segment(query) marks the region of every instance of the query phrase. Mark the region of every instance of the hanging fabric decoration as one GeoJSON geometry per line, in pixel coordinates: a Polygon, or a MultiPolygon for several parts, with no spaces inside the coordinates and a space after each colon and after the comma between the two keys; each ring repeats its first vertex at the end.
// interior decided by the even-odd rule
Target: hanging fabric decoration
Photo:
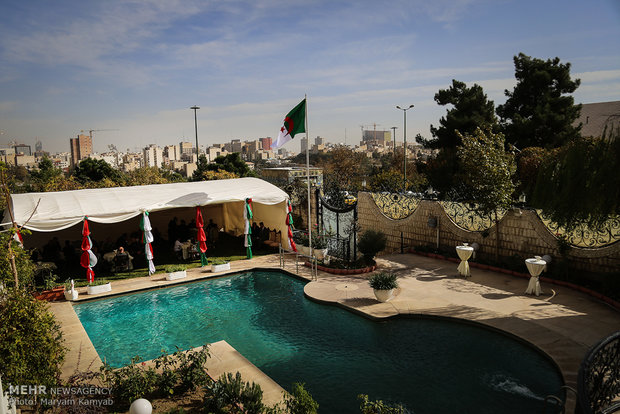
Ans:
{"type": "Polygon", "coordinates": [[[142,240],[145,250],[145,256],[148,262],[149,276],[155,273],[156,269],[153,260],[154,256],[151,242],[152,243],[154,239],[152,232],[152,228],[149,217],[149,211],[144,211],[141,219],[140,226],[143,233],[142,240]]]}
{"type": "Polygon", "coordinates": [[[13,239],[18,243],[21,248],[23,248],[23,238],[21,234],[18,229],[16,229],[13,239]]]}
{"type": "Polygon", "coordinates": [[[201,262],[201,266],[205,266],[208,265],[208,260],[206,256],[207,247],[206,242],[206,235],[204,229],[204,223],[202,214],[199,205],[196,208],[196,222],[197,234],[198,248],[200,255],[201,262]]]}
{"type": "Polygon", "coordinates": [[[247,197],[245,201],[244,212],[245,227],[244,231],[245,237],[244,245],[246,248],[246,255],[248,259],[252,259],[252,235],[251,231],[250,221],[253,217],[252,209],[251,207],[252,199],[247,197]]]}
{"type": "Polygon", "coordinates": [[[91,249],[92,247],[92,243],[90,237],[90,232],[88,224],[88,219],[86,216],[83,221],[83,226],[82,235],[83,237],[81,246],[82,254],[80,260],[80,265],[88,270],[86,274],[88,282],[91,283],[94,281],[95,272],[91,269],[97,264],[97,259],[91,249]]]}
{"type": "Polygon", "coordinates": [[[289,248],[291,250],[297,252],[296,244],[295,243],[293,237],[292,229],[294,228],[293,222],[292,211],[290,200],[287,200],[287,214],[286,223],[288,228],[288,232],[289,248]]]}

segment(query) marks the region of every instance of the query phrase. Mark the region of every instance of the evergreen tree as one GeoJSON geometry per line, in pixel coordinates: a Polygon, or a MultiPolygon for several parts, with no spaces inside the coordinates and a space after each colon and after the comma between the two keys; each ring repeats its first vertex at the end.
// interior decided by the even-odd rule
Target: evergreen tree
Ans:
{"type": "Polygon", "coordinates": [[[498,106],[497,112],[500,117],[507,142],[511,143],[522,149],[533,146],[549,148],[558,147],[580,136],[581,125],[573,126],[580,113],[581,105],[575,105],[573,97],[569,95],[575,91],[580,84],[580,79],[572,80],[570,76],[570,63],[561,64],[559,58],[544,60],[529,57],[522,53],[514,57],[515,73],[517,84],[512,92],[506,90],[505,94],[508,98],[505,104],[498,106]]]}
{"type": "Polygon", "coordinates": [[[435,138],[429,141],[424,141],[421,137],[416,139],[421,140],[426,147],[433,148],[455,148],[462,143],[457,131],[463,134],[473,134],[477,128],[483,128],[497,125],[494,103],[488,99],[481,86],[475,84],[469,88],[464,82],[453,80],[450,88],[439,90],[434,97],[435,101],[440,105],[453,105],[453,109],[448,109],[446,116],[441,118],[439,127],[431,126],[431,133],[435,138]]]}

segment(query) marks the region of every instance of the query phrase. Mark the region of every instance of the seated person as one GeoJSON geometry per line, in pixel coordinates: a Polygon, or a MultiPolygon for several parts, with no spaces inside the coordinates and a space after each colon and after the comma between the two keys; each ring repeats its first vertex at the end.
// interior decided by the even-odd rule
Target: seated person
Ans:
{"type": "Polygon", "coordinates": [[[121,246],[117,251],[115,261],[115,263],[119,263],[123,260],[121,259],[126,256],[128,259],[128,270],[133,270],[133,262],[132,264],[133,257],[127,252],[125,250],[123,246],[121,246]]]}
{"type": "Polygon", "coordinates": [[[183,258],[182,255],[183,245],[179,239],[177,238],[174,243],[173,251],[178,259],[182,259],[183,258]]]}

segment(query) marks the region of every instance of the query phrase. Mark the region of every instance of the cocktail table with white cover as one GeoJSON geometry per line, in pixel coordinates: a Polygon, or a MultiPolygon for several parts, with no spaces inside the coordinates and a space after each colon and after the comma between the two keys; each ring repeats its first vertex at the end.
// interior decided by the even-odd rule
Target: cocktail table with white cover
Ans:
{"type": "Polygon", "coordinates": [[[467,245],[465,242],[462,246],[457,246],[456,249],[458,255],[461,260],[461,262],[457,268],[460,275],[466,277],[471,276],[470,268],[469,267],[468,260],[471,256],[474,250],[473,247],[467,245]]]}
{"type": "Polygon", "coordinates": [[[541,293],[541,289],[539,281],[539,277],[543,270],[545,269],[546,263],[540,256],[535,256],[534,258],[530,258],[525,260],[526,265],[529,272],[531,276],[528,286],[525,292],[527,294],[534,294],[538,297],[541,293]]]}

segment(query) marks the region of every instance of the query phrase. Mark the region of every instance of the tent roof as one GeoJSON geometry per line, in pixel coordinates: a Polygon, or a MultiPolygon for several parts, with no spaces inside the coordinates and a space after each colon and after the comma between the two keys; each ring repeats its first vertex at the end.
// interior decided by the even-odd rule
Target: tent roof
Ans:
{"type": "MultiPolygon", "coordinates": [[[[137,186],[79,190],[58,192],[11,194],[15,222],[21,226],[28,221],[25,227],[34,231],[58,231],[72,226],[81,222],[86,215],[90,221],[101,223],[115,223],[127,220],[140,214],[144,211],[150,212],[175,208],[200,206],[232,202],[243,201],[247,198],[252,198],[253,202],[269,205],[277,204],[288,199],[288,195],[277,187],[261,179],[249,178],[137,186]],[[28,220],[40,199],[40,202],[32,218],[28,220]]],[[[5,215],[5,223],[9,221],[5,215]]]]}

